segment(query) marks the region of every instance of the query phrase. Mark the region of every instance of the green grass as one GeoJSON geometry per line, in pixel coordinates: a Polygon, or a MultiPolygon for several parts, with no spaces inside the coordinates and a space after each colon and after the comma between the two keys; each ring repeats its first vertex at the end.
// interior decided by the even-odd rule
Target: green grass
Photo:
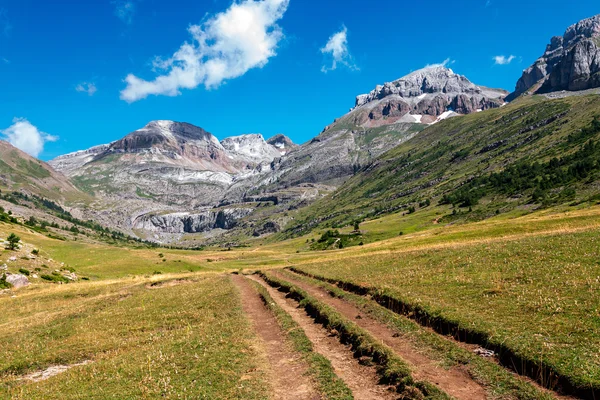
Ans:
{"type": "Polygon", "coordinates": [[[263,286],[255,282],[252,282],[255,289],[256,289],[267,306],[275,316],[280,327],[286,335],[293,345],[295,351],[302,354],[303,359],[309,364],[309,373],[317,385],[317,387],[323,399],[333,399],[345,400],[353,399],[352,392],[336,374],[329,360],[323,356],[314,352],[312,343],[308,338],[302,329],[281,307],[277,305],[268,292],[263,286]]]}
{"type": "Polygon", "coordinates": [[[255,338],[242,310],[237,292],[228,277],[201,277],[178,286],[149,289],[147,280],[139,280],[70,285],[20,292],[19,297],[0,303],[0,334],[3,339],[3,355],[0,359],[0,397],[17,399],[136,398],[172,398],[267,399],[269,390],[260,367],[260,359],[252,346],[255,338]],[[19,380],[24,375],[55,365],[69,365],[91,360],[88,365],[77,367],[47,380],[37,383],[19,380]]]}
{"type": "Polygon", "coordinates": [[[580,388],[592,387],[600,388],[600,359],[596,349],[600,347],[600,301],[597,294],[600,290],[600,235],[597,230],[573,233],[566,230],[562,233],[507,240],[486,241],[468,245],[406,251],[399,254],[380,254],[299,265],[298,269],[314,275],[370,288],[418,309],[434,318],[438,317],[456,324],[466,330],[484,334],[492,344],[505,346],[521,357],[550,367],[580,388]]]}

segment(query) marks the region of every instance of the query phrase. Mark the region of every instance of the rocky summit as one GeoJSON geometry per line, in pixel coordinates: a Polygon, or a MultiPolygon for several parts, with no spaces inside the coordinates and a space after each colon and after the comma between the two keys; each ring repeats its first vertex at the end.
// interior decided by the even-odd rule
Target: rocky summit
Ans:
{"type": "Polygon", "coordinates": [[[578,91],[600,87],[600,14],[596,16],[583,20],[567,28],[563,36],[557,36],[552,38],[543,55],[531,66],[524,71],[522,76],[517,83],[515,91],[510,96],[508,100],[512,100],[524,93],[546,93],[558,91],[578,91]]]}
{"type": "Polygon", "coordinates": [[[455,73],[451,69],[441,66],[433,66],[416,71],[395,81],[379,85],[368,94],[359,95],[356,99],[354,111],[356,124],[363,126],[374,126],[393,122],[434,123],[451,115],[471,113],[499,107],[504,103],[504,99],[508,93],[503,90],[491,89],[473,84],[465,77],[455,73]]]}

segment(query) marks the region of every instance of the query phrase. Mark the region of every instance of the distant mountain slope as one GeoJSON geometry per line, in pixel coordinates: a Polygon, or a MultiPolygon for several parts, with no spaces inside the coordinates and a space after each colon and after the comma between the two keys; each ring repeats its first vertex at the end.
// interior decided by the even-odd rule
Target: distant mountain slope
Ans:
{"type": "MultiPolygon", "coordinates": [[[[216,220],[220,212],[210,210],[223,202],[232,186],[239,182],[252,182],[252,178],[268,172],[272,161],[281,155],[280,148],[267,143],[261,135],[244,135],[225,139],[221,142],[214,136],[203,129],[190,124],[171,121],[153,121],[145,126],[108,145],[98,146],[91,149],[62,156],[53,160],[49,163],[67,174],[79,188],[95,196],[99,201],[94,207],[87,210],[89,216],[132,232],[136,229],[154,234],[171,233],[201,232],[218,227],[232,227],[234,219],[246,216],[248,212],[237,208],[222,210],[229,219],[227,223],[216,220]]],[[[235,203],[243,199],[246,187],[242,186],[230,203],[235,203]]]]}
{"type": "Polygon", "coordinates": [[[515,91],[510,95],[509,101],[526,92],[539,93],[546,93],[565,90],[570,91],[577,91],[600,87],[600,14],[570,26],[562,36],[553,37],[544,54],[531,66],[524,71],[522,76],[517,83],[515,91]]]}
{"type": "Polygon", "coordinates": [[[466,114],[502,106],[508,92],[477,86],[464,77],[445,67],[429,67],[414,72],[398,80],[377,87],[370,93],[356,97],[356,107],[329,126],[318,136],[286,157],[275,162],[273,174],[266,177],[267,188],[295,185],[306,183],[327,183],[338,185],[376,157],[409,139],[428,126],[449,117],[466,114]]]}
{"type": "Polygon", "coordinates": [[[308,231],[317,226],[343,226],[355,220],[414,207],[416,211],[431,204],[446,203],[451,212],[452,205],[474,209],[469,218],[483,218],[495,215],[496,210],[506,211],[527,205],[534,208],[544,204],[569,202],[598,194],[600,186],[600,116],[600,96],[594,95],[551,100],[538,97],[521,100],[501,108],[458,118],[453,118],[427,128],[418,135],[383,155],[362,169],[333,194],[301,211],[293,223],[288,228],[287,234],[296,234],[308,231]]]}
{"type": "Polygon", "coordinates": [[[0,189],[7,191],[22,191],[62,203],[77,202],[89,200],[89,196],[86,195],[73,186],[67,177],[56,171],[49,165],[32,157],[8,143],[0,140],[0,189]]]}

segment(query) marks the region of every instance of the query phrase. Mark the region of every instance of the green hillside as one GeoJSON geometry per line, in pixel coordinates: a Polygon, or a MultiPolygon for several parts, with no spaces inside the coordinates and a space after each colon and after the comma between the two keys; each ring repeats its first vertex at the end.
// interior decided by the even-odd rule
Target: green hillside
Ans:
{"type": "Polygon", "coordinates": [[[346,226],[356,221],[397,212],[417,214],[438,206],[443,206],[439,222],[475,221],[517,209],[527,212],[545,206],[594,200],[597,195],[600,176],[600,96],[593,95],[552,100],[539,96],[524,98],[502,108],[450,119],[429,127],[410,140],[391,150],[361,170],[332,195],[301,211],[295,221],[286,231],[287,235],[301,234],[318,227],[346,226]]]}

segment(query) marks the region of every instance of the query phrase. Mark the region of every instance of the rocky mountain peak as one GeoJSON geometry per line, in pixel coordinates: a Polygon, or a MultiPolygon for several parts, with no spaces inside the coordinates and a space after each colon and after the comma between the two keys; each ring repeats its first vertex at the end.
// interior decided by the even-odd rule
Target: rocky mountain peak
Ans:
{"type": "Polygon", "coordinates": [[[373,101],[379,100],[392,95],[396,95],[405,98],[414,98],[424,94],[445,93],[481,93],[482,89],[472,83],[465,77],[454,73],[451,69],[441,66],[436,66],[432,67],[427,67],[413,72],[400,79],[380,85],[368,94],[358,96],[356,100],[356,108],[373,101]]]}
{"type": "Polygon", "coordinates": [[[391,124],[400,122],[411,123],[434,123],[449,116],[459,114],[467,114],[501,106],[508,92],[496,89],[491,89],[473,84],[465,77],[443,66],[432,66],[415,71],[397,80],[379,85],[370,93],[361,95],[356,98],[355,107],[350,114],[354,114],[353,122],[357,125],[368,127],[391,124]]]}
{"type": "Polygon", "coordinates": [[[552,38],[543,55],[531,66],[524,71],[522,76],[517,83],[515,90],[507,99],[511,100],[526,92],[537,93],[546,93],[563,90],[576,91],[600,87],[600,14],[596,16],[583,20],[567,28],[563,36],[556,36],[552,38]]]}
{"type": "Polygon", "coordinates": [[[267,143],[261,134],[246,134],[243,135],[227,138],[220,142],[221,144],[227,152],[231,154],[232,157],[239,157],[246,158],[255,162],[270,162],[275,158],[280,156],[279,152],[272,146],[267,143]]]}
{"type": "Polygon", "coordinates": [[[268,139],[267,143],[276,148],[279,152],[282,157],[287,154],[291,151],[299,147],[299,146],[294,143],[291,139],[286,136],[282,134],[278,134],[268,139]]]}
{"type": "Polygon", "coordinates": [[[206,147],[214,147],[222,149],[218,139],[208,132],[203,129],[188,123],[184,123],[172,121],[160,120],[149,122],[146,126],[131,133],[120,140],[113,142],[107,152],[117,152],[134,153],[142,151],[157,150],[163,150],[180,152],[181,147],[192,143],[206,147]]]}

